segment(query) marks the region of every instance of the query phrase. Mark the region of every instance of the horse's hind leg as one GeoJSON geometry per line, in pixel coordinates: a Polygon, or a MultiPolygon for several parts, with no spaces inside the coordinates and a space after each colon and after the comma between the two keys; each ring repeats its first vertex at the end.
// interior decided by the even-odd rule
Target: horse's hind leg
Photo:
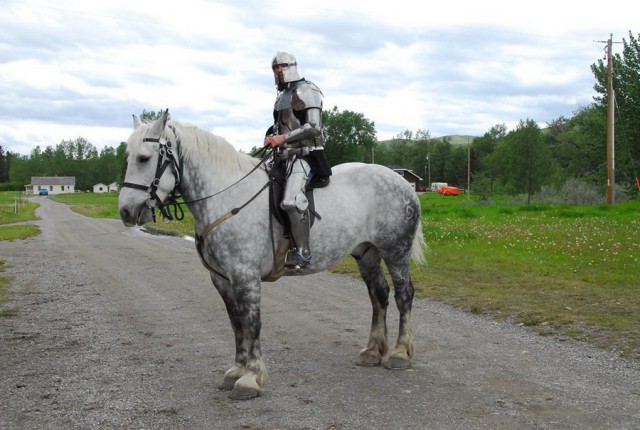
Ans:
{"type": "Polygon", "coordinates": [[[392,279],[394,287],[394,296],[399,312],[399,329],[396,347],[390,355],[386,367],[392,369],[405,369],[410,367],[412,358],[414,354],[414,349],[412,331],[411,314],[414,295],[414,289],[410,275],[410,265],[408,260],[400,263],[391,263],[386,260],[387,268],[392,279]]]}
{"type": "Polygon", "coordinates": [[[239,400],[250,399],[261,395],[266,379],[266,367],[261,356],[260,335],[261,328],[260,311],[260,281],[249,282],[239,285],[232,286],[228,280],[212,274],[212,279],[226,306],[235,338],[236,352],[234,366],[225,372],[224,379],[219,389],[231,391],[228,397],[239,400]]]}
{"type": "Polygon", "coordinates": [[[383,271],[381,267],[381,257],[379,251],[372,244],[361,255],[354,255],[358,264],[361,275],[367,286],[373,310],[371,328],[369,340],[366,348],[362,349],[357,360],[357,365],[364,366],[375,366],[380,365],[383,358],[388,351],[388,334],[386,322],[386,314],[389,302],[389,286],[387,282],[383,271]]]}

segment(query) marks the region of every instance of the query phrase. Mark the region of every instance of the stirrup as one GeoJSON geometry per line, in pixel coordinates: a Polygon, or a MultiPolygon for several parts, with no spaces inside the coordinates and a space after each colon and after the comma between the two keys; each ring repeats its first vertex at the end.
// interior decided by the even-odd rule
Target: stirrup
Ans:
{"type": "Polygon", "coordinates": [[[287,253],[284,266],[290,269],[303,269],[309,266],[311,262],[312,256],[305,257],[296,249],[292,249],[287,253]]]}

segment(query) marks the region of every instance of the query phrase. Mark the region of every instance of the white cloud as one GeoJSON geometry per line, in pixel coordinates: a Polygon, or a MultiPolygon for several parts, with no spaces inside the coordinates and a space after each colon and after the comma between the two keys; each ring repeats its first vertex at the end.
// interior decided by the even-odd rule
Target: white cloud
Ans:
{"type": "Polygon", "coordinates": [[[375,122],[380,140],[408,130],[427,129],[435,136],[447,134],[481,134],[497,123],[516,125],[520,119],[532,118],[540,123],[571,114],[594,97],[590,65],[603,56],[604,41],[612,32],[617,40],[628,37],[640,8],[624,1],[624,13],[606,14],[598,9],[542,0],[532,5],[497,0],[478,3],[451,1],[432,5],[417,1],[399,0],[379,7],[348,0],[332,0],[296,7],[284,0],[238,2],[190,0],[171,6],[145,0],[97,2],[71,0],[58,4],[36,0],[7,0],[0,21],[0,143],[7,150],[27,155],[34,146],[54,146],[61,141],[84,137],[97,147],[116,146],[129,136],[131,113],[169,108],[172,115],[223,136],[241,150],[259,146],[269,124],[275,92],[269,63],[277,49],[291,50],[298,58],[302,75],[318,84],[325,94],[325,107],[358,112],[375,122]]]}
{"type": "MultiPolygon", "coordinates": [[[[80,137],[84,138],[100,150],[107,146],[115,148],[130,135],[133,129],[133,124],[131,128],[117,127],[105,127],[89,125],[68,125],[43,121],[25,120],[21,122],[21,126],[16,128],[12,124],[5,121],[0,121],[0,134],[5,141],[16,142],[10,148],[12,152],[28,156],[37,145],[42,149],[48,146],[54,146],[62,141],[74,140],[80,137]]],[[[132,116],[129,116],[132,125],[132,116]]]]}

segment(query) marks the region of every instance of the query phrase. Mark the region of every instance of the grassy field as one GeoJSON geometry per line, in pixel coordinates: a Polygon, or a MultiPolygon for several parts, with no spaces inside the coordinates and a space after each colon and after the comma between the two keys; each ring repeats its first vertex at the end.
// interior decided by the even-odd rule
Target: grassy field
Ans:
{"type": "Polygon", "coordinates": [[[0,240],[13,240],[33,236],[39,234],[38,226],[26,224],[21,224],[32,220],[36,220],[35,211],[38,205],[29,201],[24,197],[24,193],[16,192],[0,192],[0,240]]]}
{"type": "MultiPolygon", "coordinates": [[[[624,355],[640,358],[640,234],[640,201],[631,201],[611,206],[583,207],[482,205],[466,199],[436,195],[421,196],[425,237],[429,247],[427,254],[428,266],[413,271],[414,284],[420,296],[446,302],[474,313],[483,314],[528,326],[542,335],[557,334],[585,340],[604,348],[615,349],[624,355]]],[[[356,274],[355,264],[346,260],[336,269],[343,273],[356,274]]]]}
{"type": "Polygon", "coordinates": [[[117,201],[118,197],[118,193],[75,193],[71,194],[59,194],[48,197],[55,201],[64,203],[70,205],[72,210],[87,216],[97,218],[119,218],[117,201]]]}
{"type": "MultiPolygon", "coordinates": [[[[23,193],[15,192],[0,192],[0,240],[6,240],[11,241],[26,238],[37,235],[41,232],[37,226],[28,224],[21,224],[29,221],[36,220],[35,211],[38,205],[26,200],[23,193]]],[[[7,284],[12,280],[8,277],[1,274],[5,272],[5,261],[0,258],[0,317],[15,316],[16,310],[10,307],[6,289],[7,284]]]]}
{"type": "MultiPolygon", "coordinates": [[[[640,201],[635,200],[618,204],[586,207],[518,205],[498,202],[491,204],[468,200],[466,196],[447,197],[436,194],[421,195],[424,234],[427,244],[427,267],[415,267],[412,275],[418,296],[448,303],[471,312],[524,325],[543,335],[556,335],[581,339],[630,357],[640,359],[640,201]]],[[[117,218],[117,196],[113,194],[78,194],[50,197],[71,205],[73,210],[89,216],[117,218]]],[[[154,224],[154,228],[193,235],[193,220],[188,213],[184,221],[154,224]]],[[[350,258],[334,268],[335,272],[358,276],[357,268],[350,258]]]]}
{"type": "MultiPolygon", "coordinates": [[[[6,287],[11,282],[11,278],[6,276],[0,275],[0,317],[8,317],[17,315],[17,310],[13,307],[10,306],[10,299],[7,293],[6,287]]],[[[0,274],[5,272],[5,262],[0,259],[0,274]]]]}

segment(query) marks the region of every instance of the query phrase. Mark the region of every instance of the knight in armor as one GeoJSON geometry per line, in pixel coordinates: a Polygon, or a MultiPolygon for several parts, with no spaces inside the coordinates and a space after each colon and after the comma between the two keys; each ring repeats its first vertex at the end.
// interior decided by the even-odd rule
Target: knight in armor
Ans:
{"type": "Polygon", "coordinates": [[[283,198],[279,206],[287,213],[290,223],[290,230],[293,247],[288,253],[285,262],[285,267],[299,269],[305,268],[311,263],[309,202],[305,194],[308,187],[322,187],[328,183],[331,170],[324,153],[322,127],[323,94],[315,84],[299,77],[296,58],[290,53],[279,51],[272,60],[272,68],[278,92],[273,111],[274,125],[270,127],[264,140],[264,146],[275,148],[274,154],[275,160],[286,164],[286,179],[283,198]]]}

